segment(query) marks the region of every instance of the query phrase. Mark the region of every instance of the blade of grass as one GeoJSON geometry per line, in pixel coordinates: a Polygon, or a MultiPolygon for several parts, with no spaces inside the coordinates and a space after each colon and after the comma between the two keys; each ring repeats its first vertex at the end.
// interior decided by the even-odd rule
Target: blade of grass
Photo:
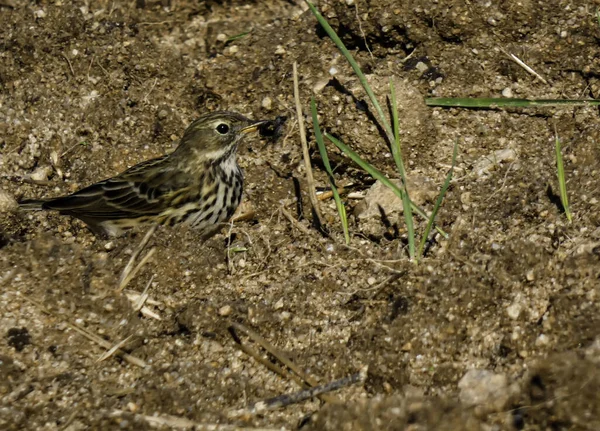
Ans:
{"type": "Polygon", "coordinates": [[[458,148],[458,140],[454,146],[451,168],[450,168],[445,181],[441,189],[437,199],[433,210],[429,219],[424,233],[422,237],[419,245],[418,256],[422,258],[423,254],[424,246],[429,236],[431,229],[434,224],[436,215],[441,205],[445,195],[448,189],[452,178],[457,156],[458,148]]]}
{"type": "Polygon", "coordinates": [[[392,115],[393,123],[394,140],[391,146],[392,154],[396,164],[397,168],[402,180],[404,191],[402,198],[404,219],[407,227],[407,231],[409,251],[409,256],[411,260],[415,260],[415,242],[414,227],[412,211],[406,179],[406,174],[402,157],[399,134],[399,123],[397,106],[394,87],[392,79],[390,77],[390,84],[392,115]]]}
{"type": "Polygon", "coordinates": [[[596,106],[600,105],[600,99],[594,99],[581,100],[575,99],[537,99],[531,100],[527,99],[507,98],[426,98],[425,102],[427,106],[444,107],[482,108],[517,107],[563,106],[561,105],[582,106],[596,106]]]}
{"type": "Polygon", "coordinates": [[[347,218],[345,208],[338,191],[330,164],[322,133],[318,123],[316,103],[313,96],[311,99],[311,109],[313,125],[316,140],[321,157],[329,179],[333,195],[340,218],[344,234],[346,244],[350,244],[350,239],[347,218]]]}
{"type": "Polygon", "coordinates": [[[565,174],[560,141],[556,128],[554,125],[555,133],[555,148],[556,156],[557,172],[561,202],[566,216],[569,222],[572,222],[572,215],[570,211],[566,186],[565,174]]]}
{"type": "Polygon", "coordinates": [[[241,33],[230,37],[226,39],[225,44],[229,44],[229,43],[242,38],[250,34],[250,31],[246,31],[246,32],[241,33]]]}
{"type": "Polygon", "coordinates": [[[372,103],[386,132],[389,142],[393,143],[393,134],[389,122],[385,116],[383,111],[367,81],[365,76],[359,66],[336,33],[312,3],[307,0],[305,1],[318,21],[319,23],[347,60],[351,66],[372,103]]]}
{"type": "MultiPolygon", "coordinates": [[[[372,177],[391,189],[401,200],[403,198],[404,191],[388,179],[383,173],[361,158],[357,153],[340,141],[326,132],[324,136],[328,139],[347,155],[358,165],[364,170],[369,173],[372,177]]],[[[410,205],[415,212],[428,221],[429,217],[424,211],[411,201],[410,205]]],[[[448,234],[440,228],[436,226],[436,230],[445,238],[448,239],[448,234]]]]}

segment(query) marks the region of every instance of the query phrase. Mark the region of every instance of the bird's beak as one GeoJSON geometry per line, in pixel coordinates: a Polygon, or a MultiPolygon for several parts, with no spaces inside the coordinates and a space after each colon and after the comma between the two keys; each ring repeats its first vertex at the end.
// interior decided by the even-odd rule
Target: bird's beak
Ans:
{"type": "Polygon", "coordinates": [[[269,122],[267,121],[269,120],[260,120],[262,121],[257,121],[245,127],[240,130],[241,133],[248,134],[256,131],[263,125],[269,122]]]}

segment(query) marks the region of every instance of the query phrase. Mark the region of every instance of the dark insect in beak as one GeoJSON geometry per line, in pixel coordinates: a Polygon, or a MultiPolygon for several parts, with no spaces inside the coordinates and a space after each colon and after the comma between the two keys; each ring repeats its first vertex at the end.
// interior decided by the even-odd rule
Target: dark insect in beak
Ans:
{"type": "Polygon", "coordinates": [[[283,130],[283,126],[287,120],[287,116],[279,116],[274,120],[266,121],[260,125],[259,130],[260,136],[265,137],[274,142],[281,136],[283,130]]]}
{"type": "Polygon", "coordinates": [[[258,130],[261,130],[261,128],[264,124],[270,122],[268,121],[265,120],[261,121],[257,121],[250,125],[245,127],[240,130],[241,133],[248,134],[254,132],[258,130]]]}

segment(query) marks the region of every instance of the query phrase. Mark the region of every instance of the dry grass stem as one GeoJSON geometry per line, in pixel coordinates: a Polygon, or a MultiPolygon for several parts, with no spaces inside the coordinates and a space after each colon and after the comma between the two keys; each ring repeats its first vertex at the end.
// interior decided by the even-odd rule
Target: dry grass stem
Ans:
{"type": "Polygon", "coordinates": [[[319,208],[315,185],[306,136],[306,132],[303,119],[304,117],[301,104],[299,92],[299,87],[297,67],[297,63],[293,62],[293,69],[294,96],[300,136],[306,173],[306,178],[308,189],[309,198],[311,203],[318,226],[323,226],[322,217],[319,208]]]}
{"type": "MultiPolygon", "coordinates": [[[[297,376],[302,380],[298,381],[296,380],[301,386],[308,387],[314,387],[318,385],[318,382],[312,377],[304,373],[297,365],[265,339],[255,332],[246,326],[236,322],[230,322],[230,327],[235,331],[243,332],[250,338],[264,349],[271,355],[292,371],[297,376]]],[[[336,397],[324,394],[320,396],[323,401],[334,404],[339,404],[342,402],[336,397]]],[[[238,336],[236,341],[240,345],[242,345],[241,341],[238,336]]],[[[285,372],[282,377],[287,377],[289,373],[285,372]]],[[[236,336],[233,331],[232,335],[236,336]]]]}
{"type": "MultiPolygon", "coordinates": [[[[40,302],[26,296],[22,296],[27,300],[38,307],[42,312],[64,322],[69,327],[91,341],[108,350],[112,350],[113,346],[112,344],[103,338],[76,324],[68,321],[60,317],[60,316],[44,307],[40,302]]],[[[147,367],[146,362],[117,348],[114,353],[115,353],[129,363],[136,366],[143,368],[147,367]]]]}
{"type": "Polygon", "coordinates": [[[100,356],[97,360],[97,362],[102,362],[112,356],[126,344],[133,336],[134,335],[130,335],[112,347],[106,352],[100,356]]]}
{"type": "MultiPolygon", "coordinates": [[[[162,428],[165,427],[176,429],[192,429],[195,431],[282,431],[283,428],[261,428],[241,427],[236,425],[222,424],[210,424],[195,422],[183,417],[179,417],[170,415],[152,416],[148,415],[134,414],[135,418],[143,419],[146,422],[152,427],[162,428]]],[[[111,416],[115,418],[124,417],[131,414],[131,413],[121,410],[114,410],[111,416]]]]}
{"type": "Polygon", "coordinates": [[[119,287],[118,291],[122,291],[124,287],[123,285],[124,281],[128,278],[134,266],[135,261],[139,255],[147,245],[150,239],[157,229],[157,225],[153,225],[146,233],[142,240],[132,254],[130,258],[121,275],[119,282],[119,287]]]}
{"type": "Polygon", "coordinates": [[[148,252],[136,266],[133,270],[131,270],[124,280],[121,283],[116,291],[118,293],[122,291],[137,274],[141,269],[152,257],[156,251],[156,247],[154,247],[148,251],[148,252]]]}
{"type": "Polygon", "coordinates": [[[285,209],[286,208],[281,207],[280,210],[283,215],[289,220],[292,225],[296,227],[303,233],[307,235],[310,235],[310,230],[305,226],[293,217],[294,216],[285,209]]]}
{"type": "Polygon", "coordinates": [[[510,57],[513,61],[524,69],[529,73],[534,76],[548,86],[548,82],[539,74],[533,69],[513,54],[510,54],[501,48],[500,48],[502,52],[503,52],[510,57]]]}

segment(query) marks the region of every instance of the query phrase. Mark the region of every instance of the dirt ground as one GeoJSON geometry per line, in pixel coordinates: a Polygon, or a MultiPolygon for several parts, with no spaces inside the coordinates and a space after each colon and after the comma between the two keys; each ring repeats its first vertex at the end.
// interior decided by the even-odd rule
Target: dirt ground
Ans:
{"type": "MultiPolygon", "coordinates": [[[[144,0],[130,1],[0,0],[0,311],[0,428],[4,430],[163,429],[221,423],[223,428],[363,430],[388,429],[435,430],[600,430],[600,130],[597,107],[492,110],[426,108],[424,97],[600,98],[600,29],[594,1],[333,0],[317,3],[359,62],[382,102],[392,76],[398,91],[403,148],[415,190],[443,184],[456,139],[460,146],[455,176],[437,220],[450,239],[437,237],[418,266],[407,259],[405,226],[395,218],[359,215],[362,199],[374,181],[332,146],[329,153],[350,215],[351,246],[346,246],[332,200],[320,201],[330,234],[327,238],[312,227],[292,86],[292,63],[298,62],[301,98],[306,115],[311,95],[316,98],[322,125],[394,179],[394,163],[367,110],[366,96],[349,66],[300,0],[230,1],[144,0]],[[258,119],[287,115],[286,127],[278,141],[252,138],[239,151],[246,178],[245,200],[255,209],[253,219],[236,223],[205,242],[186,227],[159,228],[142,254],[155,247],[155,254],[127,286],[127,291],[141,293],[149,283],[148,313],[138,312],[124,293],[115,293],[121,273],[144,235],[143,230],[110,240],[95,237],[78,221],[51,213],[15,211],[14,199],[59,196],[119,172],[136,163],[172,151],[186,125],[203,113],[218,109],[234,110],[258,119]],[[337,391],[325,403],[316,398],[267,412],[240,411],[258,401],[301,390],[297,382],[272,370],[240,350],[229,329],[233,321],[251,328],[322,385],[369,368],[365,381],[337,391]],[[574,220],[568,223],[559,203],[554,151],[554,128],[563,142],[568,189],[574,220]],[[112,347],[125,339],[123,350],[144,364],[117,355],[98,361],[107,349],[77,332],[82,327],[112,347]],[[540,81],[508,58],[512,52],[548,81],[540,81]]],[[[312,138],[309,144],[319,192],[329,186],[312,138]]],[[[260,350],[243,332],[237,332],[244,343],[260,350]]]]}

